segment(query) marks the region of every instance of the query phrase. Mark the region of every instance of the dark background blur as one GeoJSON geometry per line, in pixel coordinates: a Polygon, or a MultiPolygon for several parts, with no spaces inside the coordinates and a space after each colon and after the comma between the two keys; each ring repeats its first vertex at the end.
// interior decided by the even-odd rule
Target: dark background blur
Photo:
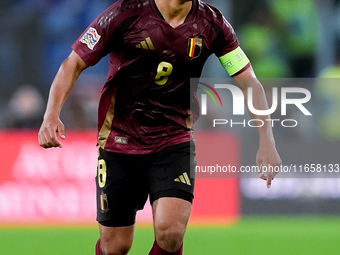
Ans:
{"type": "MultiPolygon", "coordinates": [[[[112,0],[76,0],[72,1],[60,0],[0,0],[0,30],[1,34],[0,49],[0,128],[37,128],[40,124],[50,85],[61,63],[69,54],[73,43],[93,20],[100,13],[116,1],[112,0]],[[22,113],[25,103],[32,106],[22,113]],[[26,102],[17,102],[24,98],[26,102]]],[[[240,0],[236,1],[228,0],[223,1],[207,0],[207,2],[219,8],[234,27],[244,50],[251,60],[258,77],[265,78],[296,77],[318,77],[323,74],[330,76],[339,75],[340,71],[328,73],[324,69],[333,67],[339,63],[340,53],[340,5],[338,0],[240,0]]],[[[91,128],[95,127],[96,118],[94,110],[98,99],[98,91],[104,82],[108,68],[107,59],[103,59],[99,64],[85,71],[74,91],[64,108],[69,113],[63,118],[66,125],[70,128],[91,128]]],[[[212,58],[206,65],[203,77],[226,77],[223,68],[217,68],[216,58],[212,58]]]]}
{"type": "MultiPolygon", "coordinates": [[[[61,63],[69,54],[73,43],[93,20],[104,10],[116,1],[112,0],[76,0],[72,1],[60,0],[0,0],[0,60],[0,128],[37,128],[40,124],[50,85],[61,63]],[[28,104],[30,109],[23,110],[28,104]]],[[[244,50],[251,60],[258,77],[264,78],[299,77],[330,77],[339,76],[340,71],[333,68],[339,63],[340,55],[340,5],[338,0],[240,0],[236,1],[230,0],[221,1],[213,0],[207,0],[207,2],[219,8],[234,27],[244,50]]],[[[71,95],[72,100],[68,100],[64,108],[63,119],[68,128],[94,128],[96,121],[96,104],[100,89],[105,80],[108,67],[107,57],[94,67],[85,71],[71,95]]],[[[214,57],[208,61],[202,77],[223,77],[227,76],[214,57]]]]}

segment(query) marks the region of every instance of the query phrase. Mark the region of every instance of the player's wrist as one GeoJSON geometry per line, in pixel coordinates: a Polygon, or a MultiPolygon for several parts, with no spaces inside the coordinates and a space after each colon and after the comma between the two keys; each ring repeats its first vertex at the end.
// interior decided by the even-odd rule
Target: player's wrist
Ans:
{"type": "Polygon", "coordinates": [[[46,121],[47,120],[59,120],[60,118],[60,114],[58,113],[50,112],[46,112],[44,115],[43,119],[46,121]]]}
{"type": "Polygon", "coordinates": [[[260,135],[259,143],[260,147],[264,146],[265,147],[271,146],[275,147],[275,140],[273,136],[271,135],[262,135],[261,137],[260,135]]]}

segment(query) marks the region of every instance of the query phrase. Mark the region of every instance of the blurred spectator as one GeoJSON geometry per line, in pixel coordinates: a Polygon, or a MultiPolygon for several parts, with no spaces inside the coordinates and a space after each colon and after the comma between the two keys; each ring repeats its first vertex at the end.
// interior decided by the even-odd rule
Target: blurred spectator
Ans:
{"type": "Polygon", "coordinates": [[[271,0],[268,1],[270,9],[277,19],[282,25],[284,29],[279,32],[284,33],[286,46],[289,53],[289,58],[293,77],[314,77],[314,69],[315,55],[318,38],[318,18],[315,0],[271,0]]]}
{"type": "MultiPolygon", "coordinates": [[[[46,63],[44,66],[46,78],[53,77],[57,71],[62,61],[70,54],[72,45],[86,28],[87,24],[90,24],[98,15],[115,2],[116,1],[100,0],[75,0],[71,1],[65,0],[53,0],[45,10],[42,18],[44,26],[43,28],[44,34],[44,57],[43,61],[46,63]]],[[[89,72],[103,74],[107,74],[108,63],[102,60],[99,64],[92,68],[89,72]]]]}
{"type": "Polygon", "coordinates": [[[337,55],[336,61],[334,65],[327,67],[320,72],[318,76],[320,78],[340,78],[340,50],[339,48],[337,55]]]}
{"type": "Polygon", "coordinates": [[[65,103],[64,109],[61,114],[61,118],[64,124],[67,128],[76,129],[95,129],[97,126],[97,120],[98,104],[102,88],[106,81],[106,75],[99,75],[87,74],[83,73],[79,78],[71,93],[70,94],[68,99],[65,103]]]}
{"type": "Polygon", "coordinates": [[[2,10],[11,6],[20,0],[0,0],[0,10],[2,10]]]}
{"type": "Polygon", "coordinates": [[[45,103],[41,94],[36,88],[30,85],[21,85],[15,92],[11,98],[5,112],[4,120],[5,128],[39,128],[40,124],[41,124],[45,107],[45,103]]]}
{"type": "Polygon", "coordinates": [[[326,137],[331,138],[335,138],[340,139],[340,120],[339,116],[340,110],[340,49],[338,49],[337,60],[335,65],[327,67],[319,73],[319,79],[315,87],[316,92],[320,99],[323,107],[322,106],[320,121],[320,130],[322,134],[326,137]]]}
{"type": "Polygon", "coordinates": [[[290,73],[288,65],[285,59],[284,49],[280,42],[280,35],[275,28],[275,23],[268,9],[263,5],[257,7],[257,9],[252,11],[250,22],[246,24],[241,28],[240,37],[242,45],[250,59],[253,67],[258,77],[263,78],[270,78],[287,77],[290,73]]]}

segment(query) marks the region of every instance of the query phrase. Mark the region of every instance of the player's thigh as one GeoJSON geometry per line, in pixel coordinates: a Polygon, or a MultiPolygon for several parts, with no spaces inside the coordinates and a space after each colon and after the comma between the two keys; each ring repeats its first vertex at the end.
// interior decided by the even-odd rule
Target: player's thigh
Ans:
{"type": "Polygon", "coordinates": [[[184,235],[188,222],[190,216],[193,198],[194,186],[195,181],[194,177],[194,169],[196,165],[195,156],[195,147],[193,142],[189,142],[168,147],[156,154],[150,167],[148,173],[150,193],[150,201],[152,205],[153,211],[154,226],[157,240],[166,237],[174,240],[181,241],[184,235]]]}

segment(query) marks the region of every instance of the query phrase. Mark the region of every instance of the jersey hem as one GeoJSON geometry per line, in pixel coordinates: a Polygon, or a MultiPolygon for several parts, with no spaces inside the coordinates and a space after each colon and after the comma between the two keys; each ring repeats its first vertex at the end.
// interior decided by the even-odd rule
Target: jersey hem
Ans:
{"type": "Polygon", "coordinates": [[[192,141],[194,140],[191,131],[186,131],[182,136],[178,137],[178,135],[176,138],[175,136],[173,140],[163,142],[163,143],[147,149],[144,147],[143,149],[141,145],[137,148],[136,149],[137,145],[134,149],[133,147],[127,148],[120,148],[106,145],[103,149],[104,150],[110,152],[122,154],[134,154],[138,155],[149,154],[157,152],[162,150],[170,146],[192,141]]]}

